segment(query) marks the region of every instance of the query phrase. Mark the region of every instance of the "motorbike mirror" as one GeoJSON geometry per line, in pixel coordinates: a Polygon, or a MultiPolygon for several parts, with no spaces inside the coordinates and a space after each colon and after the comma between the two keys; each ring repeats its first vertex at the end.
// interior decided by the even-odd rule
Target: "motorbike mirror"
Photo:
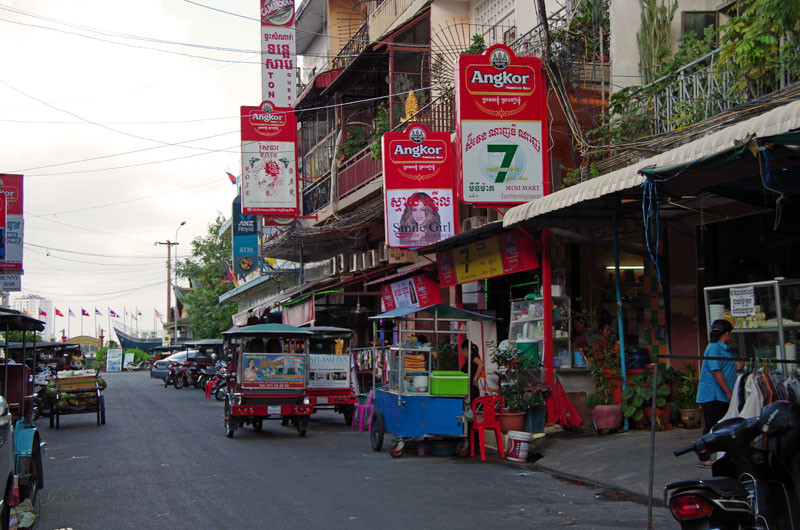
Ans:
{"type": "Polygon", "coordinates": [[[216,353],[215,353],[211,355],[211,359],[214,361],[218,360],[216,359],[218,358],[216,353]]]}

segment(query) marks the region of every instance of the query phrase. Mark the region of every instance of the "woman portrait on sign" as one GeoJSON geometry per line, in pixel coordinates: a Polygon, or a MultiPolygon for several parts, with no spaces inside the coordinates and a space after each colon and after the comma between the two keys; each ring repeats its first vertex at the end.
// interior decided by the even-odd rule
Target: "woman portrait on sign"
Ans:
{"type": "Polygon", "coordinates": [[[255,359],[250,358],[248,364],[244,372],[244,381],[257,381],[257,372],[256,363],[255,359]]]}
{"type": "Polygon", "coordinates": [[[395,225],[397,237],[404,244],[410,243],[425,244],[441,240],[441,221],[437,204],[433,198],[423,192],[416,192],[408,197],[399,225],[395,225]]]}

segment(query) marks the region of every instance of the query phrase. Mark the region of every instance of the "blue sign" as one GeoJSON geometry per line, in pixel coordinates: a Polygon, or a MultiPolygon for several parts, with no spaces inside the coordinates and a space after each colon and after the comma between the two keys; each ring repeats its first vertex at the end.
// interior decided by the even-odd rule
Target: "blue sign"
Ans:
{"type": "Polygon", "coordinates": [[[232,221],[233,273],[237,275],[242,274],[248,274],[254,270],[258,265],[258,224],[256,215],[242,215],[241,196],[237,195],[233,202],[232,221]]]}

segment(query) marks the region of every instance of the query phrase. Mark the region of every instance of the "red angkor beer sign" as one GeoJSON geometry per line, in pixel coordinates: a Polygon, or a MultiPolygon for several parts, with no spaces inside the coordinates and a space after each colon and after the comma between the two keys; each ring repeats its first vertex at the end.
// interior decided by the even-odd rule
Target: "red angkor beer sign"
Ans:
{"type": "Polygon", "coordinates": [[[299,202],[297,186],[296,138],[297,134],[296,119],[292,107],[276,107],[267,100],[257,107],[241,106],[242,162],[242,213],[278,217],[290,217],[299,215],[299,202]]]}
{"type": "Polygon", "coordinates": [[[453,159],[451,151],[450,134],[446,132],[431,132],[424,125],[414,123],[410,125],[402,132],[384,134],[382,138],[382,149],[386,234],[387,246],[395,248],[419,247],[455,235],[457,222],[453,188],[454,182],[453,159]]]}
{"type": "Polygon", "coordinates": [[[463,55],[459,58],[456,73],[456,153],[459,178],[458,192],[461,202],[476,204],[509,206],[540,198],[548,192],[548,159],[546,92],[539,59],[534,57],[516,57],[508,46],[498,44],[491,47],[482,55],[463,55]]]}

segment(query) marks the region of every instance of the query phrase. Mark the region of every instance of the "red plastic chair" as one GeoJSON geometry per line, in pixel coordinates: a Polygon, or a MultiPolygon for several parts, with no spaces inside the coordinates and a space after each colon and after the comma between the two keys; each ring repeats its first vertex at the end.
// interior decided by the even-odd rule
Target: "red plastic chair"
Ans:
{"type": "MultiPolygon", "coordinates": [[[[493,429],[496,437],[498,450],[502,459],[504,455],[503,441],[500,423],[502,418],[502,411],[504,403],[502,397],[498,395],[484,395],[473,400],[472,405],[473,420],[472,431],[473,434],[477,433],[479,439],[481,460],[485,460],[485,429],[493,429]],[[482,405],[482,420],[478,422],[477,408],[482,405]]],[[[474,436],[471,434],[470,447],[471,458],[475,456],[475,449],[474,436]]]]}
{"type": "Polygon", "coordinates": [[[356,417],[358,415],[359,423],[359,431],[363,431],[364,421],[367,420],[368,431],[371,431],[371,420],[373,412],[373,390],[369,391],[365,404],[354,404],[354,406],[351,429],[355,427],[356,417]]]}

